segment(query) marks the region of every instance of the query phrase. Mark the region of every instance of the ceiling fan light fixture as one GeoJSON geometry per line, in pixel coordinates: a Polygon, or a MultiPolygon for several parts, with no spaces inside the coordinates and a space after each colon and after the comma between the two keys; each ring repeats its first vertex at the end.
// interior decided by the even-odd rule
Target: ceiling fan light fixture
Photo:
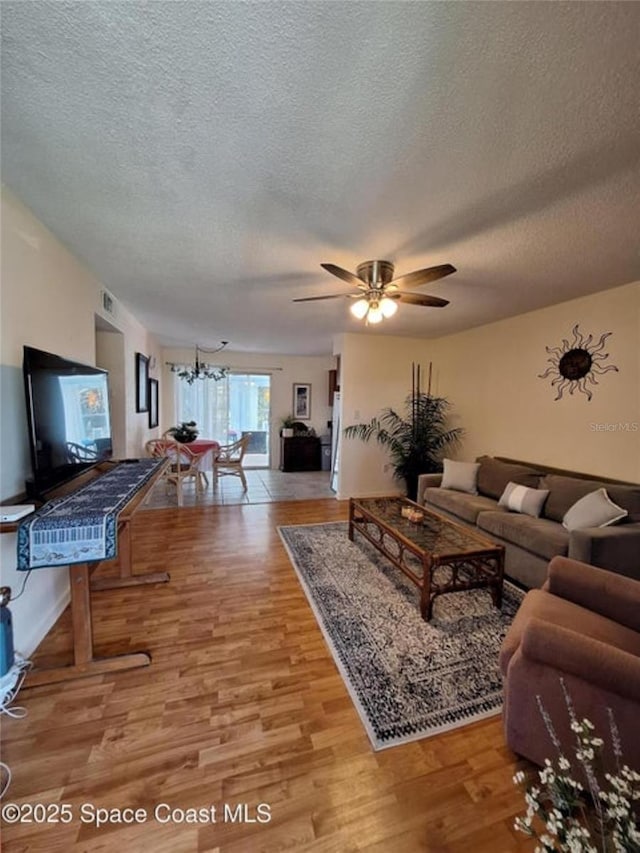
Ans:
{"type": "MultiPolygon", "coordinates": [[[[384,319],[393,317],[397,311],[399,302],[430,308],[443,308],[449,304],[448,300],[427,294],[409,291],[405,288],[418,286],[441,279],[456,272],[456,268],[449,264],[443,264],[422,269],[394,278],[394,264],[387,260],[371,260],[358,265],[356,274],[330,263],[322,263],[321,268],[358,289],[355,293],[343,294],[353,301],[350,310],[353,316],[359,320],[365,320],[365,324],[378,324],[384,319]]],[[[314,302],[319,300],[340,299],[342,294],[329,294],[322,296],[301,297],[293,300],[295,302],[314,302]]]]}
{"type": "Polygon", "coordinates": [[[350,309],[351,313],[358,319],[363,320],[369,310],[369,303],[367,299],[362,298],[353,303],[350,309]]]}
{"type": "Polygon", "coordinates": [[[379,307],[385,319],[386,318],[390,318],[396,313],[398,308],[396,300],[387,297],[383,297],[379,304],[379,307]]]}
{"type": "Polygon", "coordinates": [[[377,302],[372,302],[369,308],[366,319],[368,324],[377,324],[381,322],[384,318],[384,314],[377,302]]]}

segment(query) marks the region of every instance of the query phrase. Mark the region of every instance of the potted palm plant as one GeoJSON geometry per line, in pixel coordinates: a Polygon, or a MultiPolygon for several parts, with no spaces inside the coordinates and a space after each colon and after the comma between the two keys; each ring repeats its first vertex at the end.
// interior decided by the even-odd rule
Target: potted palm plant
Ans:
{"type": "Polygon", "coordinates": [[[391,408],[386,408],[369,422],[351,425],[345,428],[344,436],[368,442],[373,439],[388,450],[394,470],[394,477],[405,482],[408,496],[412,499],[416,499],[418,475],[425,473],[441,472],[444,453],[458,443],[464,434],[463,428],[448,426],[450,404],[448,399],[431,395],[431,368],[430,364],[428,390],[424,393],[420,388],[420,368],[416,371],[413,365],[412,393],[406,397],[404,415],[391,408]]]}

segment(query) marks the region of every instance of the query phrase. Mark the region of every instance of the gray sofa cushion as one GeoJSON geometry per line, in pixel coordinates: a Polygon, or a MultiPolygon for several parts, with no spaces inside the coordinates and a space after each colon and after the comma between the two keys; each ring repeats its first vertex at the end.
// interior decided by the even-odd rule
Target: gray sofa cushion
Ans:
{"type": "Polygon", "coordinates": [[[539,487],[551,491],[543,508],[543,517],[561,523],[566,512],[582,497],[601,488],[605,488],[612,501],[628,511],[629,515],[623,522],[640,522],[640,485],[623,485],[603,483],[596,480],[585,480],[562,475],[548,474],[541,479],[539,487]]]}
{"type": "Polygon", "coordinates": [[[470,523],[475,524],[479,513],[489,510],[501,511],[495,500],[479,495],[473,495],[448,489],[438,488],[427,488],[424,493],[424,502],[427,507],[432,506],[437,509],[441,509],[470,523]]]}
{"type": "Polygon", "coordinates": [[[531,517],[526,515],[505,512],[488,511],[480,513],[477,519],[477,526],[487,532],[519,546],[543,558],[550,559],[557,555],[567,556],[569,544],[569,533],[560,525],[548,519],[531,517]]]}
{"type": "Polygon", "coordinates": [[[543,473],[527,466],[513,463],[507,463],[488,456],[481,456],[476,461],[481,464],[478,471],[477,486],[479,494],[491,497],[497,500],[501,497],[508,483],[513,482],[531,488],[538,488],[539,481],[543,473]]]}
{"type": "Polygon", "coordinates": [[[611,570],[614,566],[616,572],[640,581],[640,561],[637,557],[640,553],[640,523],[616,525],[599,528],[590,528],[573,531],[570,536],[569,557],[599,567],[611,570]]]}

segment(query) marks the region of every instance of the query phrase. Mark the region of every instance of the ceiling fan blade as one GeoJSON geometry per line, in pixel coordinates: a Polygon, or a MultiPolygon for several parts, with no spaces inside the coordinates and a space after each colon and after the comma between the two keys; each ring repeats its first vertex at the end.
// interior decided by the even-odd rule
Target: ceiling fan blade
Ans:
{"type": "Polygon", "coordinates": [[[335,295],[330,295],[311,297],[302,298],[298,298],[291,300],[294,302],[302,302],[323,300],[332,299],[338,299],[345,298],[345,294],[337,294],[335,295]]]}
{"type": "Polygon", "coordinates": [[[444,307],[449,304],[449,301],[434,296],[403,292],[398,294],[388,294],[393,298],[399,300],[400,302],[431,307],[444,307]]]}
{"type": "Polygon", "coordinates": [[[445,264],[415,271],[399,277],[390,282],[388,286],[393,287],[411,287],[429,283],[437,280],[456,272],[456,268],[449,264],[445,264]]]}
{"type": "Polygon", "coordinates": [[[367,284],[360,279],[359,277],[352,273],[331,263],[322,263],[320,266],[330,273],[351,284],[360,288],[367,288],[367,284]]]}

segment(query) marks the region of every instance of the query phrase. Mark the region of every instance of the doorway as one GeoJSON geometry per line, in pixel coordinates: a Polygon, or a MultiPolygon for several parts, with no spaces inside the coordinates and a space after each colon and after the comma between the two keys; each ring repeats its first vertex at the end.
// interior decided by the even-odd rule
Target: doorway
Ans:
{"type": "Polygon", "coordinates": [[[109,371],[109,397],[110,413],[114,459],[127,457],[126,427],[125,353],[124,334],[99,315],[95,315],[95,365],[109,371]]]}
{"type": "Polygon", "coordinates": [[[244,460],[245,468],[270,468],[270,429],[271,377],[267,374],[232,373],[218,381],[210,380],[198,381],[190,385],[183,381],[176,381],[176,409],[178,421],[195,421],[198,426],[200,437],[212,438],[224,445],[232,443],[250,433],[249,445],[244,460]]]}

